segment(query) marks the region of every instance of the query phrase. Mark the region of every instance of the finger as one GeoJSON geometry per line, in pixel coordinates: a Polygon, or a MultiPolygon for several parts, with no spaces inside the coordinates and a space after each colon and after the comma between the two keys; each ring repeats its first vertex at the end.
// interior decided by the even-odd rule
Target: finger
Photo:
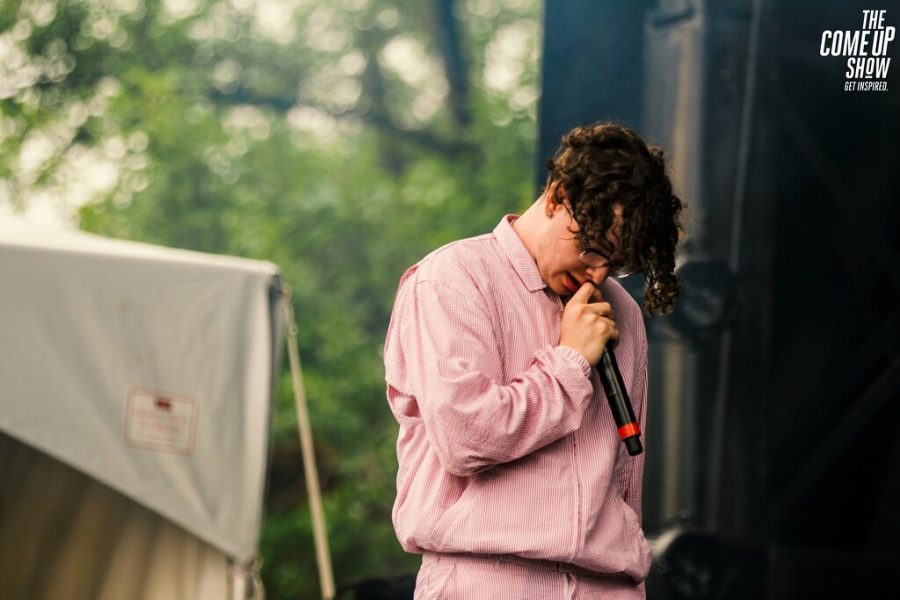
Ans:
{"type": "Polygon", "coordinates": [[[588,305],[588,310],[600,316],[605,317],[613,321],[615,320],[613,310],[611,304],[607,302],[596,302],[588,305]]]}
{"type": "Polygon", "coordinates": [[[602,293],[598,287],[592,284],[591,302],[602,302],[604,299],[602,293]]]}
{"type": "Polygon", "coordinates": [[[619,341],[619,335],[617,330],[613,335],[611,335],[607,343],[609,348],[614,350],[617,346],[619,341]]]}
{"type": "Polygon", "coordinates": [[[614,349],[618,345],[619,337],[619,332],[614,322],[611,320],[609,321],[610,329],[608,340],[607,342],[609,349],[614,349]]]}
{"type": "Polygon", "coordinates": [[[576,292],[569,301],[569,304],[575,303],[588,304],[590,301],[594,288],[593,284],[586,282],[576,292]]]}

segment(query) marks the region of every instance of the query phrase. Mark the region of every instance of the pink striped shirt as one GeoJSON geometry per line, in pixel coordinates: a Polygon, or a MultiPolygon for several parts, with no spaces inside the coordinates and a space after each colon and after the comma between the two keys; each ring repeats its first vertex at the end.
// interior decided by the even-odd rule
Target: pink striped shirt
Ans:
{"type": "MultiPolygon", "coordinates": [[[[386,340],[385,359],[388,403],[400,426],[397,448],[399,466],[393,524],[405,551],[454,554],[505,555],[570,564],[600,576],[627,577],[635,581],[633,598],[643,598],[643,584],[650,566],[650,551],[640,526],[643,455],[628,457],[608,407],[596,372],[577,351],[559,345],[562,301],[541,279],[536,263],[510,224],[515,216],[506,216],[490,234],[455,242],[436,250],[408,270],[401,279],[386,340]]],[[[608,280],[600,287],[605,299],[613,305],[621,340],[614,351],[640,425],[644,428],[647,385],[645,328],[639,306],[615,280],[608,280]]]]}

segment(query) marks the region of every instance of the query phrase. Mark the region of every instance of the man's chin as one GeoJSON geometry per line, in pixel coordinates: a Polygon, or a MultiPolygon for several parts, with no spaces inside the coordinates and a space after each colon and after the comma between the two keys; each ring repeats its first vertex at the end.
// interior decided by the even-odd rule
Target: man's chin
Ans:
{"type": "Polygon", "coordinates": [[[565,285],[561,285],[556,288],[552,288],[560,297],[565,298],[571,297],[575,293],[565,285]]]}

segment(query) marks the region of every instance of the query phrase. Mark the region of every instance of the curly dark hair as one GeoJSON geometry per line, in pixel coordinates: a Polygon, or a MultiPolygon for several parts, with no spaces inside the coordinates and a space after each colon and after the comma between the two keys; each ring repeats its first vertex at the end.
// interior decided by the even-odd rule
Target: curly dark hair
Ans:
{"type": "Polygon", "coordinates": [[[679,219],[684,204],[674,193],[666,172],[662,150],[646,144],[633,130],[610,123],[599,123],[591,126],[577,127],[564,135],[555,156],[545,162],[548,171],[547,188],[555,183],[568,203],[578,229],[577,234],[583,247],[598,248],[609,256],[613,251],[613,244],[607,237],[613,226],[615,217],[612,207],[622,205],[623,227],[617,253],[629,272],[643,272],[646,282],[643,308],[649,314],[663,314],[671,311],[680,286],[675,274],[675,248],[683,229],[679,219]]]}

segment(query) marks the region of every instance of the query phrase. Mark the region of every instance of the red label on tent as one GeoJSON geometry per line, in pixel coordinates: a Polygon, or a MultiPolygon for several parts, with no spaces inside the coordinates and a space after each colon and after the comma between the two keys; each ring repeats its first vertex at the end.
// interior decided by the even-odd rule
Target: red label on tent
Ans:
{"type": "Polygon", "coordinates": [[[191,398],[168,393],[137,388],[133,388],[128,399],[125,422],[125,440],[130,446],[151,450],[192,455],[196,431],[197,413],[197,403],[191,398]]]}

